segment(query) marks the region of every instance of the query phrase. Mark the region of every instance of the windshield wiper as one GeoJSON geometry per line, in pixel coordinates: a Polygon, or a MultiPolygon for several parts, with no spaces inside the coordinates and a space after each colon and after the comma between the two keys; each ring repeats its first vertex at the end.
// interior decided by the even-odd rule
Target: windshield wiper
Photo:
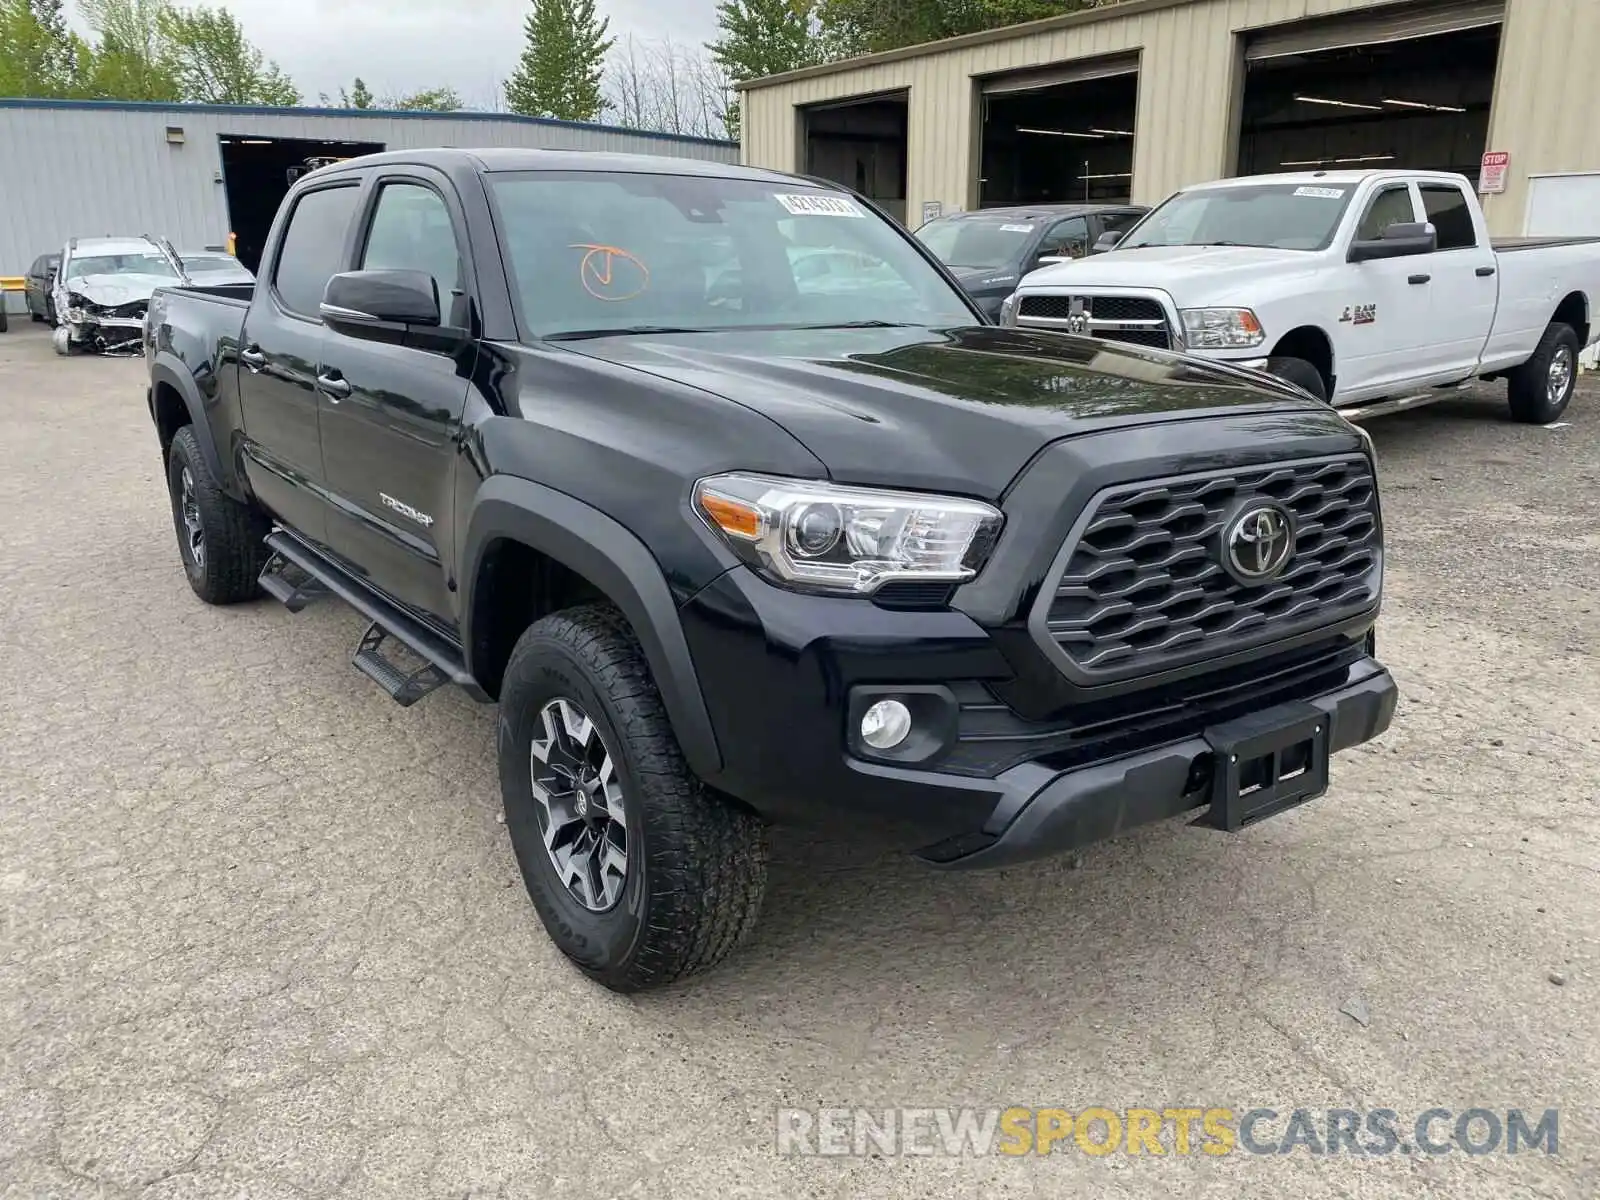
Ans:
{"type": "Polygon", "coordinates": [[[787,327],[799,330],[860,329],[875,328],[907,328],[914,327],[912,323],[891,321],[876,319],[861,320],[798,325],[787,327]]]}
{"type": "Polygon", "coordinates": [[[585,329],[560,331],[546,335],[544,339],[550,341],[567,340],[580,340],[616,336],[721,332],[721,330],[708,327],[686,327],[663,325],[636,325],[632,326],[585,329]]]}

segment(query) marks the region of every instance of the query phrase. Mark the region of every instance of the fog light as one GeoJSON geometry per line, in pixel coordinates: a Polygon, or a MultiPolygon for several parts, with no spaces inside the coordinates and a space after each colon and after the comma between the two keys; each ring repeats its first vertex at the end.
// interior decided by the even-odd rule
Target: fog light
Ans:
{"type": "Polygon", "coordinates": [[[867,709],[861,720],[861,738],[869,746],[878,750],[889,750],[903,742],[911,731],[911,714],[906,705],[898,700],[891,699],[876,702],[867,709]]]}

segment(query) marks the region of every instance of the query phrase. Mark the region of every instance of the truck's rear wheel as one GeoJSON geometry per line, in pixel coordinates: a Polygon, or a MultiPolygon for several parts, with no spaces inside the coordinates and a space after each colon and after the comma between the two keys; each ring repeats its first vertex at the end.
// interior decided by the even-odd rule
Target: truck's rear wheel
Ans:
{"type": "Polygon", "coordinates": [[[1269,374],[1299,386],[1320,401],[1327,402],[1327,386],[1320,371],[1310,362],[1300,358],[1283,356],[1268,358],[1265,370],[1269,374]]]}
{"type": "Polygon", "coordinates": [[[1508,375],[1508,402],[1513,419],[1522,423],[1548,424],[1558,419],[1568,406],[1576,383],[1579,340],[1575,330],[1563,323],[1552,323],[1546,329],[1532,356],[1508,375]]]}
{"type": "Polygon", "coordinates": [[[765,834],[759,819],[703,787],[684,761],[638,641],[622,616],[607,604],[590,604],[554,613],[526,629],[510,656],[499,700],[498,757],[507,826],[528,892],[552,940],[584,973],[614,991],[630,992],[661,985],[719,963],[746,937],[757,919],[765,881],[765,834]]]}
{"type": "Polygon", "coordinates": [[[169,494],[182,562],[192,590],[206,603],[220,605],[249,600],[257,595],[259,575],[267,557],[264,539],[269,529],[257,511],[225,494],[211,471],[192,426],[183,426],[174,437],[167,457],[169,494]]]}

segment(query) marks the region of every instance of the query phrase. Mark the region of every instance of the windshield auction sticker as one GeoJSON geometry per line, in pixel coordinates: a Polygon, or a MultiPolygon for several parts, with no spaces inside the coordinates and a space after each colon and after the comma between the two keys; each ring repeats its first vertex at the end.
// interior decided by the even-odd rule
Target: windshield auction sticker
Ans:
{"type": "Polygon", "coordinates": [[[1002,224],[1000,227],[1001,231],[1023,233],[1031,233],[1035,227],[1030,224],[1002,224]]]}
{"type": "Polygon", "coordinates": [[[1332,199],[1341,199],[1344,195],[1344,189],[1313,186],[1302,186],[1295,189],[1294,195],[1298,197],[1310,197],[1332,199]]]}
{"type": "Polygon", "coordinates": [[[851,200],[843,196],[816,194],[775,194],[775,199],[792,215],[814,215],[863,218],[864,214],[851,200]]]}

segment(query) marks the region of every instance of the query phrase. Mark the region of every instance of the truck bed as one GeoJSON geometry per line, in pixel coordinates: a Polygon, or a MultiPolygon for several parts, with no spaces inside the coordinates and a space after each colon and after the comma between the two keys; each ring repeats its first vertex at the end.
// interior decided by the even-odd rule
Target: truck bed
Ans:
{"type": "Polygon", "coordinates": [[[1498,254],[1538,248],[1587,244],[1600,242],[1600,238],[1585,236],[1556,237],[1552,236],[1543,237],[1528,236],[1524,237],[1490,238],[1491,248],[1498,254]]]}
{"type": "Polygon", "coordinates": [[[246,283],[228,284],[175,286],[158,289],[164,293],[174,295],[184,295],[241,308],[248,308],[253,296],[254,285],[246,283]]]}

